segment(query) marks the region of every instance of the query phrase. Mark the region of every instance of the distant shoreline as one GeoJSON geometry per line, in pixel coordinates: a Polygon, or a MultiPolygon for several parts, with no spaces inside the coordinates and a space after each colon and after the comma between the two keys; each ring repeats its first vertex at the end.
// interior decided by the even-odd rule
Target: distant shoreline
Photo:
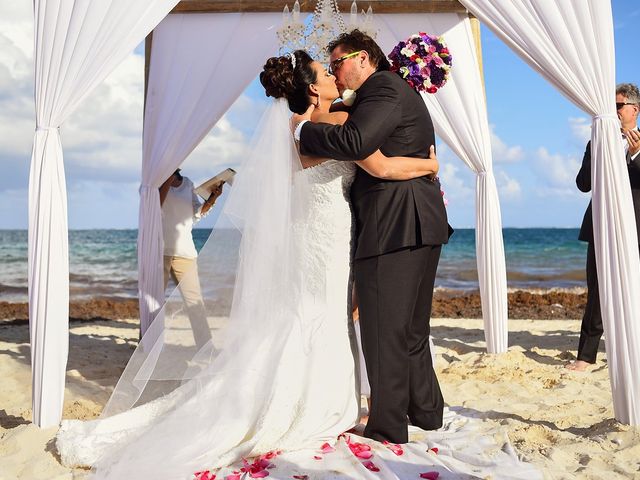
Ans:
{"type": "MultiPolygon", "coordinates": [[[[586,289],[572,288],[570,289],[551,289],[509,290],[508,297],[509,318],[518,319],[581,319],[586,301],[586,289]]],[[[138,319],[138,300],[134,298],[103,298],[97,297],[87,300],[72,300],[70,304],[70,321],[138,319]]],[[[434,294],[432,318],[482,318],[479,292],[442,289],[437,289],[434,294]]],[[[28,323],[28,303],[0,301],[0,325],[28,323]]]]}

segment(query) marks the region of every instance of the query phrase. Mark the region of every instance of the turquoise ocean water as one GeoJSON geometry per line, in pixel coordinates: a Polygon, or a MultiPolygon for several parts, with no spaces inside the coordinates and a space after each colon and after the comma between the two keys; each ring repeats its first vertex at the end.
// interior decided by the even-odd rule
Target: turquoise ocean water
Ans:
{"type": "MultiPolygon", "coordinates": [[[[503,229],[508,282],[508,288],[537,289],[586,287],[584,269],[586,255],[586,244],[577,240],[578,229],[503,229]]],[[[137,279],[136,230],[72,230],[69,234],[70,256],[70,291],[72,301],[95,297],[128,298],[137,296],[137,279]]],[[[458,229],[444,248],[435,285],[440,288],[466,291],[478,289],[475,250],[475,233],[473,229],[458,229]]],[[[27,232],[23,230],[0,230],[0,301],[27,302],[27,232]]],[[[238,237],[235,231],[220,231],[216,238],[212,238],[218,247],[233,252],[238,237]]],[[[209,229],[194,229],[194,240],[199,250],[211,235],[209,229]]],[[[229,271],[229,280],[233,279],[234,257],[230,252],[229,260],[219,266],[223,272],[229,271]]]]}

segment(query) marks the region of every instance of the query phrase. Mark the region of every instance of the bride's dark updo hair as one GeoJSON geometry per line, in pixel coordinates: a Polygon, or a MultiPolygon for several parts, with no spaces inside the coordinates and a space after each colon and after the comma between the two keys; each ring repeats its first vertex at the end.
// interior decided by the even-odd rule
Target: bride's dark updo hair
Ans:
{"type": "Polygon", "coordinates": [[[310,97],[308,91],[309,85],[317,82],[317,75],[311,66],[313,59],[303,50],[297,50],[291,54],[278,57],[272,57],[268,59],[259,77],[268,97],[281,98],[286,98],[291,111],[300,114],[304,113],[310,105],[310,97]],[[295,69],[291,59],[289,55],[295,56],[295,69]]]}

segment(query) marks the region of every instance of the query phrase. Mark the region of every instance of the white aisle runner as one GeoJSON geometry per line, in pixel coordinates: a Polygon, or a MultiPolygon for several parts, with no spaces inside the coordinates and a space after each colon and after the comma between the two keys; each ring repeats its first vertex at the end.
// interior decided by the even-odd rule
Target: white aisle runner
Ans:
{"type": "Polygon", "coordinates": [[[193,477],[203,480],[243,480],[253,478],[267,478],[275,480],[325,480],[370,479],[385,480],[432,479],[447,480],[451,479],[532,480],[543,478],[541,471],[532,465],[519,460],[504,430],[492,423],[468,416],[462,408],[446,409],[443,429],[433,432],[426,432],[410,426],[410,443],[404,445],[384,444],[352,434],[341,435],[334,447],[319,445],[316,451],[304,450],[271,454],[215,472],[200,472],[193,477]]]}

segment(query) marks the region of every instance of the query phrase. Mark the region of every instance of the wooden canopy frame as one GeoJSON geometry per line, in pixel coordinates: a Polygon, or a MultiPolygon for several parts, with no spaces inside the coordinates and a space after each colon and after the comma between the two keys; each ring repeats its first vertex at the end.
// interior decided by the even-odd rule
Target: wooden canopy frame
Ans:
{"type": "MultiPolygon", "coordinates": [[[[374,14],[379,13],[468,13],[470,19],[480,70],[481,79],[484,87],[484,80],[480,31],[480,24],[477,18],[467,12],[466,8],[457,0],[357,0],[359,9],[372,7],[374,14]]],[[[269,12],[282,12],[285,4],[293,5],[296,0],[181,0],[170,13],[189,13],[196,14],[200,13],[269,12]]],[[[153,31],[145,39],[145,77],[144,100],[146,105],[147,90],[152,44],[153,31]]],[[[299,0],[301,12],[314,12],[316,0],[299,0]]],[[[338,5],[341,12],[349,12],[353,0],[338,0],[338,5]]]]}

